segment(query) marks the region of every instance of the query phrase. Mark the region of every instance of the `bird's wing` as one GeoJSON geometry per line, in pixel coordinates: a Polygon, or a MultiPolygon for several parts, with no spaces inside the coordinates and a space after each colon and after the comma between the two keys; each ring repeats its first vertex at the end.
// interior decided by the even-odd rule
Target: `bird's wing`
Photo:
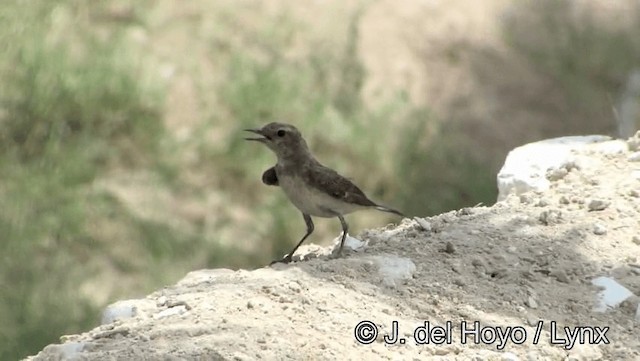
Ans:
{"type": "Polygon", "coordinates": [[[368,199],[366,195],[354,184],[349,180],[331,169],[321,165],[314,166],[305,168],[303,176],[307,182],[315,188],[326,193],[335,198],[350,203],[366,206],[377,206],[377,204],[368,199]]]}
{"type": "Polygon", "coordinates": [[[276,186],[280,185],[275,170],[275,166],[268,169],[263,173],[262,178],[262,182],[267,185],[276,186]]]}

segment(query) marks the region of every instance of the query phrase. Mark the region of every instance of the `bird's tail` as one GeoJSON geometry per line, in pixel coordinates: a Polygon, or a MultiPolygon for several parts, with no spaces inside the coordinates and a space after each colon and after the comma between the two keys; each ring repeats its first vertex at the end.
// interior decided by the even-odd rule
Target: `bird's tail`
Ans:
{"type": "Polygon", "coordinates": [[[375,207],[376,209],[384,212],[393,213],[402,217],[406,217],[404,214],[399,211],[385,206],[377,205],[375,207]]]}

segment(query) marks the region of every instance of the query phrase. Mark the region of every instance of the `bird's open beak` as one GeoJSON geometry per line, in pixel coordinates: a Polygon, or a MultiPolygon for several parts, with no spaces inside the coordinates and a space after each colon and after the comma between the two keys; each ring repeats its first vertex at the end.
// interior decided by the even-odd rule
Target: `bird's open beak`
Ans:
{"type": "Polygon", "coordinates": [[[266,142],[268,138],[263,135],[261,129],[244,129],[244,131],[246,131],[254,133],[260,135],[260,137],[255,137],[245,138],[245,140],[254,141],[256,141],[264,143],[266,142]]]}

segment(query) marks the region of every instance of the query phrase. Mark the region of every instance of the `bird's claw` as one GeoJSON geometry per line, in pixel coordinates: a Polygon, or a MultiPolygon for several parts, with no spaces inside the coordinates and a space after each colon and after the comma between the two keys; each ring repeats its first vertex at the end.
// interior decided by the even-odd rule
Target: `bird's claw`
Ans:
{"type": "Polygon", "coordinates": [[[271,266],[278,263],[282,263],[287,264],[293,261],[291,255],[287,255],[281,259],[272,261],[270,264],[270,266],[271,266]]]}

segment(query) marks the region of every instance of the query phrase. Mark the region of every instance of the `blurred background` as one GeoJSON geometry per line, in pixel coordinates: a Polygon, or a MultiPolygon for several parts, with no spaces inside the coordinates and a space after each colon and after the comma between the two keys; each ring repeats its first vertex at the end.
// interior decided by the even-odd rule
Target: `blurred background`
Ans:
{"type": "MultiPolygon", "coordinates": [[[[478,1],[456,0],[375,1],[143,0],[136,1],[4,0],[0,8],[0,360],[10,360],[32,354],[61,336],[97,326],[102,308],[114,300],[144,296],[155,289],[175,282],[190,271],[205,268],[257,268],[286,253],[305,231],[303,218],[278,189],[261,185],[261,173],[276,162],[266,147],[244,142],[242,129],[277,120],[293,123],[300,128],[320,161],[354,180],[374,199],[413,215],[426,216],[479,203],[492,204],[496,197],[495,176],[509,150],[524,143],[551,137],[578,134],[629,135],[637,126],[637,108],[640,101],[640,4],[636,1],[582,0],[478,1]]],[[[348,216],[354,233],[398,220],[377,212],[361,212],[348,216]]],[[[328,244],[340,231],[339,221],[318,219],[311,243],[328,244]]]]}

